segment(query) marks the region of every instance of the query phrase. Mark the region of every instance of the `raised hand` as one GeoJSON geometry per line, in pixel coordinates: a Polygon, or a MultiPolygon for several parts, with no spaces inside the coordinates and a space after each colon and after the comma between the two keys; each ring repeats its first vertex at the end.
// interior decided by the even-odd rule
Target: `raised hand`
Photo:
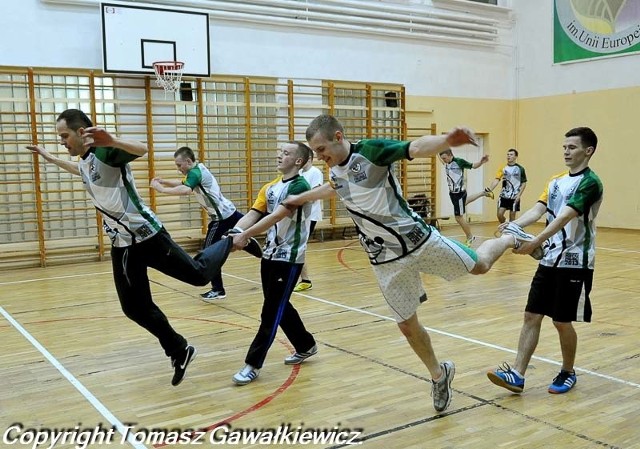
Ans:
{"type": "Polygon", "coordinates": [[[114,141],[114,137],[108,132],[105,129],[97,127],[91,127],[84,129],[82,136],[84,143],[85,148],[93,146],[113,146],[114,141]]]}
{"type": "Polygon", "coordinates": [[[446,139],[447,143],[450,147],[454,147],[469,144],[476,146],[478,145],[475,136],[474,132],[468,128],[464,127],[456,127],[450,131],[447,135],[446,139]]]}

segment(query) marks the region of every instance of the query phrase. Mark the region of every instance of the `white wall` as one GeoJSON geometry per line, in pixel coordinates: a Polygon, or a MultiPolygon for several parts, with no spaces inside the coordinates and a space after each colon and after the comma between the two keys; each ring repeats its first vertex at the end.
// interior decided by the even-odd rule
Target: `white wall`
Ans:
{"type": "MultiPolygon", "coordinates": [[[[211,20],[212,74],[271,76],[281,78],[305,78],[400,83],[405,85],[409,95],[414,95],[504,99],[513,97],[513,66],[510,29],[501,29],[500,45],[496,47],[480,47],[446,44],[428,41],[319,30],[308,30],[211,20]]],[[[98,7],[83,7],[46,4],[39,0],[21,0],[12,4],[10,10],[0,15],[0,42],[3,42],[0,65],[102,69],[100,15],[98,7]]]]}
{"type": "Polygon", "coordinates": [[[517,49],[517,98],[527,98],[637,86],[640,79],[640,54],[598,59],[567,64],[553,64],[553,0],[515,0],[513,4],[516,25],[515,34],[517,49]]]}
{"type": "Polygon", "coordinates": [[[213,21],[211,30],[212,38],[212,72],[222,74],[239,74],[302,78],[311,78],[400,83],[405,85],[410,95],[486,98],[511,98],[512,92],[511,49],[497,51],[491,48],[465,48],[446,44],[326,31],[309,31],[301,32],[265,26],[259,28],[237,23],[224,24],[213,21]],[[237,55],[253,55],[243,57],[237,55]]]}

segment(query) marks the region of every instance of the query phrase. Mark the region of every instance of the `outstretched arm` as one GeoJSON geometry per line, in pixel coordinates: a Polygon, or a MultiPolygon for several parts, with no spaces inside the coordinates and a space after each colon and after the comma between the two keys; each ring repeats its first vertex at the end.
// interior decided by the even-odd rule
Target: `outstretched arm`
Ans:
{"type": "MultiPolygon", "coordinates": [[[[529,254],[537,247],[541,246],[545,241],[558,232],[568,223],[573,219],[579,215],[578,211],[568,206],[564,206],[554,220],[549,223],[532,241],[526,242],[522,242],[519,248],[514,250],[514,253],[521,254],[529,254]]],[[[542,203],[536,203],[543,206],[542,203]]],[[[519,219],[515,221],[520,221],[519,219]]]]}
{"type": "Polygon", "coordinates": [[[478,168],[487,162],[488,162],[489,158],[489,155],[483,155],[481,159],[479,161],[475,162],[472,164],[472,168],[474,169],[478,168]]]}
{"type": "Polygon", "coordinates": [[[80,173],[77,162],[66,160],[61,159],[51,154],[43,148],[36,145],[28,145],[26,148],[30,150],[31,152],[39,155],[47,161],[52,163],[56,165],[66,171],[72,174],[76,175],[80,175],[80,173]]]}
{"type": "Polygon", "coordinates": [[[240,229],[242,230],[247,229],[252,226],[256,223],[263,217],[262,213],[254,209],[251,209],[237,222],[234,228],[240,229]]]}
{"type": "Polygon", "coordinates": [[[513,222],[523,228],[539,220],[543,215],[546,211],[546,205],[540,202],[536,202],[530,209],[525,212],[518,218],[513,222]]]}
{"type": "Polygon", "coordinates": [[[179,195],[184,195],[192,193],[192,189],[178,181],[168,180],[164,180],[160,178],[154,178],[150,184],[152,188],[161,193],[179,195]]]}
{"type": "Polygon", "coordinates": [[[336,196],[336,192],[332,187],[330,183],[326,183],[321,186],[315,188],[298,195],[289,195],[281,204],[293,211],[297,207],[306,203],[306,202],[330,198],[336,196]]]}
{"type": "Polygon", "coordinates": [[[131,154],[138,156],[144,156],[148,151],[147,145],[141,142],[133,140],[128,140],[117,138],[102,128],[96,127],[85,128],[82,136],[86,141],[85,146],[103,146],[119,148],[131,154]]]}
{"type": "Polygon", "coordinates": [[[500,181],[500,179],[496,178],[495,178],[489,186],[489,187],[486,188],[485,191],[493,191],[500,181]]]}
{"type": "Polygon", "coordinates": [[[473,131],[464,127],[457,127],[443,135],[429,135],[423,136],[411,142],[409,149],[409,156],[412,158],[423,158],[431,156],[440,152],[450,147],[456,147],[466,144],[477,145],[473,131]]]}
{"type": "MultiPolygon", "coordinates": [[[[233,235],[233,245],[235,250],[243,249],[247,244],[249,238],[262,234],[284,218],[291,216],[293,212],[289,209],[281,204],[271,213],[261,218],[252,225],[238,234],[233,235]]],[[[244,223],[238,222],[236,226],[242,228],[243,223],[245,225],[249,223],[248,219],[244,223]]],[[[259,215],[257,211],[251,210],[256,213],[254,214],[259,215]]]]}

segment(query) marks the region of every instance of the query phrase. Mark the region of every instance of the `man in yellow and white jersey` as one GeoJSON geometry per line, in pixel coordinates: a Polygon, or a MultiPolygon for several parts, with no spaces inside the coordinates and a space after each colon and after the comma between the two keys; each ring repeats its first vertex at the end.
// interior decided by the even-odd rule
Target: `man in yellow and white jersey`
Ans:
{"type": "Polygon", "coordinates": [[[518,153],[516,149],[512,148],[507,151],[507,164],[500,168],[496,173],[495,178],[489,187],[484,190],[487,192],[492,192],[501,180],[502,186],[499,196],[498,202],[497,217],[500,223],[505,223],[505,212],[509,209],[509,221],[515,221],[518,210],[520,212],[520,203],[521,197],[526,187],[527,179],[526,173],[524,167],[517,163],[518,153]]]}
{"type": "Polygon", "coordinates": [[[261,277],[264,299],[261,314],[261,323],[245,357],[245,365],[231,378],[236,385],[246,385],[257,378],[276,335],[278,325],[297,351],[283,361],[288,365],[299,364],[317,353],[315,338],[306,329],[297,311],[291,303],[290,298],[305,261],[305,253],[310,230],[310,217],[312,204],[308,203],[296,208],[287,208],[281,204],[288,196],[300,194],[310,190],[309,182],[298,172],[307,162],[310,151],[309,147],[302,143],[294,141],[283,145],[277,155],[277,167],[282,175],[263,186],[251,209],[237,224],[235,229],[240,232],[232,235],[234,250],[244,249],[251,237],[267,232],[261,263],[261,277]]]}

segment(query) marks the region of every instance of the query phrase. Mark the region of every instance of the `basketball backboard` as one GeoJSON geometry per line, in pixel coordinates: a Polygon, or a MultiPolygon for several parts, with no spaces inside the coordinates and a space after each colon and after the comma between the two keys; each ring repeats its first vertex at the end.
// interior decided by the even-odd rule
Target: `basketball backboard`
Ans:
{"type": "Polygon", "coordinates": [[[103,72],[110,73],[154,74],[153,61],[184,61],[184,75],[200,77],[210,77],[209,17],[207,13],[182,11],[141,4],[101,3],[103,54],[103,72]]]}

